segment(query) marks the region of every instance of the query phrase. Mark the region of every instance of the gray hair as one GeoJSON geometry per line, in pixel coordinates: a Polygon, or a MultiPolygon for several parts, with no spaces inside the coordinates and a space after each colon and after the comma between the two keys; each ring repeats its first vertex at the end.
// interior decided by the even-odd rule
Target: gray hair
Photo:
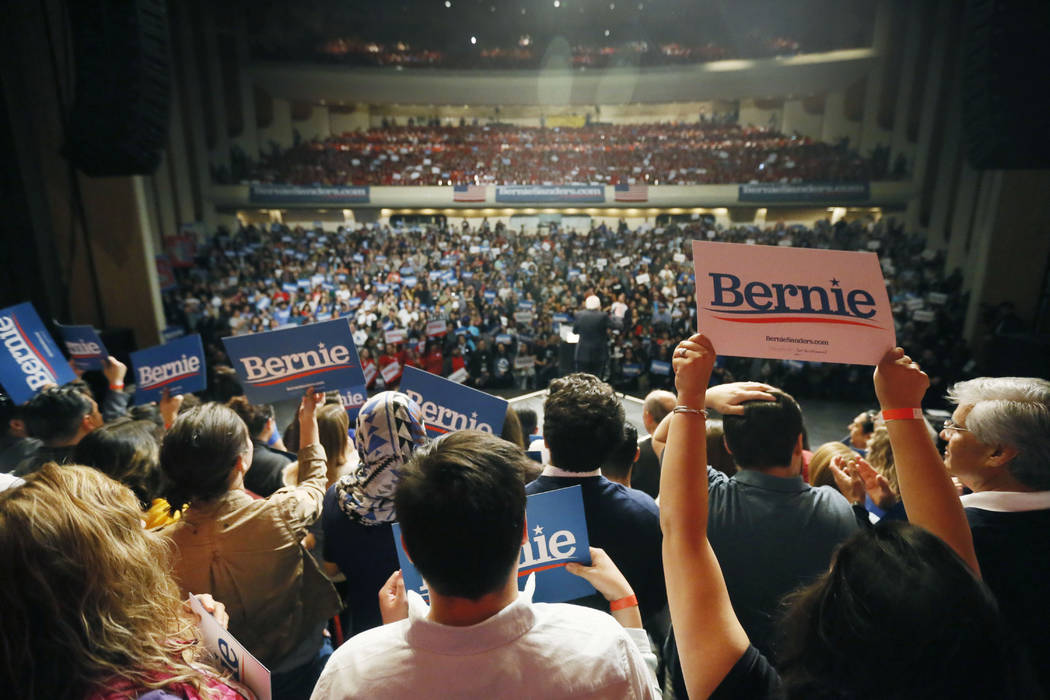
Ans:
{"type": "Polygon", "coordinates": [[[966,418],[966,426],[980,442],[992,445],[1005,445],[1017,449],[1018,454],[1006,467],[1017,481],[1033,489],[1050,490],[1050,390],[1050,381],[1035,378],[1013,377],[992,378],[984,377],[955,384],[948,392],[948,399],[956,404],[974,406],[966,418]]]}

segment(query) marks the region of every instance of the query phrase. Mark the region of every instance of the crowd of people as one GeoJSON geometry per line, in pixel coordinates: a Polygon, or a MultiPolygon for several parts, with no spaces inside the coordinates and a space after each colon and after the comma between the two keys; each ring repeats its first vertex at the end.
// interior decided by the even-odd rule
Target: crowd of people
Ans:
{"type": "Polygon", "coordinates": [[[885,354],[871,383],[879,408],[856,417],[843,455],[831,461],[832,485],[813,485],[818,455],[805,448],[805,419],[793,396],[766,382],[717,383],[715,349],[704,335],[695,333],[673,346],[674,391],[660,391],[646,401],[659,500],[633,486],[640,448],[614,387],[591,374],[575,372],[551,382],[533,440],[541,435],[547,451],[541,465],[526,457],[526,440],[461,429],[430,441],[422,409],[403,393],[380,391],[360,408],[351,439],[340,398],[307,391],[283,439],[270,413],[236,393],[223,402],[166,394],[158,405],[127,408],[123,365],[112,358],[105,367],[109,390],[98,396],[82,381],[45,389],[23,406],[1,404],[0,555],[9,564],[0,594],[0,677],[13,697],[106,700],[251,699],[253,679],[230,674],[230,652],[208,650],[191,598],[268,667],[273,698],[536,697],[658,698],[971,697],[1036,698],[1050,688],[1050,608],[1039,584],[1050,574],[1050,381],[983,377],[955,384],[947,392],[955,409],[938,434],[946,444],[943,462],[920,406],[929,401],[930,377],[900,347],[885,354]],[[590,546],[589,559],[563,565],[595,587],[595,594],[563,603],[535,603],[532,579],[519,588],[519,560],[536,522],[525,523],[525,496],[579,486],[590,546]],[[396,523],[407,554],[425,582],[430,602],[406,588],[392,529],[396,523]],[[890,494],[904,505],[892,515],[874,508],[890,494]],[[248,479],[256,470],[279,475],[270,485],[248,479]],[[15,445],[24,457],[11,475],[9,458],[15,445]]]}
{"type": "MultiPolygon", "coordinates": [[[[468,69],[512,69],[525,70],[542,68],[547,49],[535,46],[528,35],[523,35],[515,45],[487,46],[468,51],[465,47],[415,47],[402,42],[387,43],[348,38],[329,39],[308,55],[309,60],[358,67],[382,67],[468,69]]],[[[692,44],[669,42],[654,44],[647,41],[634,41],[616,45],[576,44],[571,47],[567,67],[592,69],[614,66],[653,66],[684,65],[737,58],[766,58],[795,55],[803,51],[799,43],[784,36],[765,39],[756,39],[734,49],[711,42],[692,44]]],[[[285,57],[273,52],[263,52],[271,60],[285,57]]]]}
{"type": "MultiPolygon", "coordinates": [[[[485,390],[544,388],[565,369],[560,357],[563,331],[571,331],[587,297],[596,296],[600,311],[610,319],[607,347],[594,371],[622,391],[637,395],[672,385],[669,351],[695,327],[696,310],[690,243],[691,239],[846,250],[878,250],[894,307],[898,340],[923,348],[921,358],[939,395],[947,385],[978,371],[965,342],[956,336],[967,306],[959,272],[946,274],[941,256],[924,253],[921,238],[905,234],[893,220],[840,222],[819,221],[813,226],[722,226],[700,220],[636,229],[600,225],[587,232],[549,228],[518,232],[498,224],[405,227],[359,226],[330,231],[248,226],[234,233],[220,231],[200,250],[194,267],[181,274],[178,288],[164,296],[170,324],[202,335],[210,368],[229,364],[220,338],[347,316],[372,389],[397,386],[397,374],[384,381],[381,370],[390,365],[415,366],[445,377],[465,370],[467,385],[485,390]],[[427,331],[430,322],[444,322],[444,329],[427,331]]],[[[867,369],[859,366],[734,358],[722,358],[715,373],[723,380],[755,376],[805,398],[869,399],[867,369]]]]}
{"type": "Polygon", "coordinates": [[[830,144],[760,126],[727,125],[720,120],[673,124],[656,123],[623,125],[593,123],[580,127],[526,127],[501,124],[444,126],[422,119],[403,126],[394,125],[301,142],[286,150],[276,149],[256,164],[249,164],[238,177],[245,181],[308,185],[375,185],[610,184],[684,185],[761,182],[858,182],[888,176],[885,166],[874,172],[871,162],[843,144],[830,144]]]}

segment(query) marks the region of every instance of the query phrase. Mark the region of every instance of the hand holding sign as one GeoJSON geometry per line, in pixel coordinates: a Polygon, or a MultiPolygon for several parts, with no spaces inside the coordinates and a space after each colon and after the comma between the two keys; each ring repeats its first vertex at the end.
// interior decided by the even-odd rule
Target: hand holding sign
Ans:
{"type": "MultiPolygon", "coordinates": [[[[224,604],[216,600],[209,594],[198,594],[196,597],[204,611],[208,612],[223,629],[228,629],[229,617],[224,604]]],[[[203,623],[203,618],[194,611],[191,601],[188,600],[183,603],[187,610],[194,613],[198,618],[198,627],[203,623]]]]}
{"type": "Polygon", "coordinates": [[[316,412],[317,407],[324,404],[324,394],[308,388],[301,400],[298,415],[300,427],[300,446],[304,447],[319,441],[319,433],[316,412]]]}
{"type": "MultiPolygon", "coordinates": [[[[629,583],[608,554],[602,548],[590,547],[591,566],[571,561],[564,566],[566,571],[582,578],[592,585],[608,601],[618,601],[634,596],[634,592],[629,583]]],[[[634,604],[612,610],[611,614],[625,627],[642,628],[642,622],[639,607],[636,601],[634,604]]]]}
{"type": "Polygon", "coordinates": [[[907,356],[902,348],[898,347],[887,352],[877,366],[874,375],[874,384],[877,397],[883,410],[903,408],[919,408],[929,385],[929,378],[911,358],[907,356]]]}
{"type": "Polygon", "coordinates": [[[724,355],[797,360],[876,364],[885,350],[895,345],[893,318],[878,258],[875,254],[828,250],[756,246],[692,241],[699,324],[724,355]]]}
{"type": "Polygon", "coordinates": [[[704,407],[704,398],[716,357],[714,347],[705,335],[698,333],[678,344],[674,352],[672,361],[675,372],[675,383],[678,395],[679,404],[699,409],[704,407]]]}
{"type": "Polygon", "coordinates": [[[390,576],[379,592],[379,606],[383,625],[408,618],[408,604],[406,590],[403,576],[400,569],[390,576]]]}
{"type": "Polygon", "coordinates": [[[123,387],[127,371],[127,366],[119,360],[112,356],[108,356],[102,369],[104,375],[108,381],[111,388],[119,386],[123,387]]]}

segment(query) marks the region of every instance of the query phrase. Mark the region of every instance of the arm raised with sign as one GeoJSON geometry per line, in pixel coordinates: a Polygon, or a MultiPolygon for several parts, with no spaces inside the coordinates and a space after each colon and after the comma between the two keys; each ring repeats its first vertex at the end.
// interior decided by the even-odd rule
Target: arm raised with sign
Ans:
{"type": "Polygon", "coordinates": [[[271,496],[271,500],[277,500],[286,521],[300,536],[305,536],[307,528],[316,521],[321,512],[327,480],[326,475],[327,464],[325,451],[319,441],[319,434],[316,413],[317,407],[324,404],[324,394],[308,389],[301,401],[298,413],[300,432],[300,443],[298,465],[297,486],[290,489],[282,489],[271,496]]]}
{"type": "Polygon", "coordinates": [[[697,334],[679,344],[673,360],[679,404],[689,410],[670,414],[668,439],[662,462],[660,490],[660,517],[663,534],[663,553],[668,600],[685,681],[691,697],[709,697],[748,648],[748,637],[734,613],[719,564],[707,536],[708,488],[706,470],[706,436],[704,415],[698,411],[705,406],[705,395],[715,358],[714,348],[705,336],[697,334]]]}

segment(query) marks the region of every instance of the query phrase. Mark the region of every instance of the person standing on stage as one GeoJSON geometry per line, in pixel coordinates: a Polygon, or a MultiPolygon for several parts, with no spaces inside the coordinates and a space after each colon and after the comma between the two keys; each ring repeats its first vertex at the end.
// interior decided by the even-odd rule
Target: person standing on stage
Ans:
{"type": "Polygon", "coordinates": [[[579,337],[575,355],[575,371],[589,373],[602,378],[608,358],[608,346],[607,342],[610,320],[608,315],[600,310],[601,302],[597,296],[587,296],[585,303],[585,309],[576,315],[573,330],[579,337]]]}

